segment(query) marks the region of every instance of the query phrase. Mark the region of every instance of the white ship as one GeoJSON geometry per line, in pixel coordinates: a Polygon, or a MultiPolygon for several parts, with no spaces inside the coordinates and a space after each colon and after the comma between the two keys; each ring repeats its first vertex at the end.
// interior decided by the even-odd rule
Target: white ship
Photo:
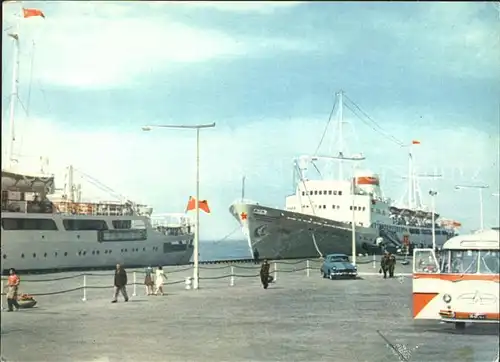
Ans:
{"type": "Polygon", "coordinates": [[[22,271],[34,270],[41,271],[112,267],[120,262],[127,267],[151,265],[170,265],[185,264],[189,262],[193,252],[192,243],[194,238],[190,220],[185,215],[173,223],[155,227],[150,223],[152,208],[128,201],[110,202],[81,202],[81,191],[73,183],[73,168],[69,166],[64,193],[57,201],[54,176],[46,174],[43,170],[38,174],[17,171],[13,166],[14,121],[15,105],[18,95],[18,72],[19,34],[9,34],[14,41],[15,53],[13,76],[13,88],[11,92],[9,146],[6,169],[2,169],[1,188],[1,248],[2,272],[12,268],[22,271]]]}
{"type": "Polygon", "coordinates": [[[343,178],[343,164],[350,162],[355,165],[365,157],[361,155],[346,156],[342,132],[343,126],[343,92],[337,94],[336,108],[338,115],[339,150],[337,156],[302,156],[294,161],[295,171],[298,180],[294,194],[286,197],[286,204],[284,209],[270,207],[248,200],[238,200],[231,205],[229,211],[240,224],[252,251],[256,249],[261,257],[274,259],[281,258],[309,258],[321,256],[331,253],[344,253],[352,255],[354,235],[356,254],[382,253],[384,249],[395,252],[419,246],[432,247],[432,221],[434,221],[436,247],[440,247],[447,240],[454,235],[459,223],[448,220],[442,224],[438,222],[439,216],[422,205],[417,180],[413,165],[412,149],[409,145],[409,167],[407,201],[405,206],[396,207],[392,200],[384,197],[381,190],[379,177],[374,172],[353,169],[353,174],[347,178],[343,178]],[[311,164],[318,170],[316,161],[335,161],[339,163],[339,172],[337,178],[314,180],[306,178],[307,169],[311,164]],[[354,233],[351,227],[354,219],[354,233]]]}

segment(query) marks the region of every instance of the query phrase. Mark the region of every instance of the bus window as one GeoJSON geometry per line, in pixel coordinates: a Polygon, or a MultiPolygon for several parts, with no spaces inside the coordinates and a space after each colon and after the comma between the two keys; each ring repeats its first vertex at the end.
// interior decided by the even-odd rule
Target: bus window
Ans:
{"type": "Polygon", "coordinates": [[[450,273],[470,274],[474,274],[478,272],[478,262],[479,252],[476,250],[451,250],[451,255],[450,259],[451,265],[450,273]]]}
{"type": "Polygon", "coordinates": [[[440,269],[442,273],[450,273],[451,265],[450,251],[449,250],[445,250],[440,252],[440,269]]]}
{"type": "Polygon", "coordinates": [[[500,258],[497,250],[480,250],[479,269],[479,273],[484,274],[498,274],[500,271],[500,258]]]}
{"type": "Polygon", "coordinates": [[[439,273],[439,264],[435,258],[434,253],[432,249],[424,249],[420,250],[416,249],[418,250],[414,250],[414,273],[439,273]]]}

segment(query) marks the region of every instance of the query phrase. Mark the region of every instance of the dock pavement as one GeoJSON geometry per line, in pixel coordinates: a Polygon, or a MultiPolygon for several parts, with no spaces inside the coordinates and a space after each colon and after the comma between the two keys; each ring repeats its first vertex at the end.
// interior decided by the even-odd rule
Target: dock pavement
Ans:
{"type": "Polygon", "coordinates": [[[128,270],[130,302],[111,304],[113,272],[64,273],[22,276],[21,292],[34,295],[39,304],[34,308],[8,313],[3,309],[1,316],[1,356],[6,361],[72,361],[114,362],[119,361],[312,361],[365,361],[369,362],[412,361],[432,362],[455,361],[494,361],[498,352],[498,326],[471,326],[459,332],[451,325],[434,322],[414,322],[411,317],[411,267],[399,265],[394,279],[383,279],[378,273],[378,266],[367,263],[357,266],[361,276],[358,280],[330,280],[321,278],[318,261],[277,262],[277,281],[264,291],[258,278],[259,264],[216,264],[200,266],[200,290],[186,290],[185,279],[193,275],[191,266],[165,267],[168,278],[165,296],[145,296],[143,270],[128,270]],[[134,271],[136,282],[134,295],[134,271]]]}

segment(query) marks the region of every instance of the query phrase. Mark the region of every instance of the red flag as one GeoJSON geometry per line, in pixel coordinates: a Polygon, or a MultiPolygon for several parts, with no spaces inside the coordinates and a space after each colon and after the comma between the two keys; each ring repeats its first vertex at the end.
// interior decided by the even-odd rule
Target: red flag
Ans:
{"type": "MultiPolygon", "coordinates": [[[[207,213],[209,213],[211,212],[209,207],[208,204],[207,200],[200,200],[198,204],[200,209],[207,213]]],[[[195,198],[191,197],[190,197],[187,205],[186,212],[188,211],[195,210],[196,206],[195,201],[196,203],[195,198]]]]}
{"type": "Polygon", "coordinates": [[[413,140],[412,143],[414,145],[420,145],[420,141],[416,140],[413,140]]]}
{"type": "Polygon", "coordinates": [[[45,16],[43,12],[41,10],[32,8],[28,9],[23,8],[23,17],[26,18],[30,17],[39,16],[43,18],[45,18],[45,16]]]}

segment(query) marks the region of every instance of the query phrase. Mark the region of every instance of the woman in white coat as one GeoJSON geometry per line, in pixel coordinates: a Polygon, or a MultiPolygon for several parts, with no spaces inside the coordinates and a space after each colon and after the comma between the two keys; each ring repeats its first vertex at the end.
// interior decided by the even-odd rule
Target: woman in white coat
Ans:
{"type": "Polygon", "coordinates": [[[167,278],[161,266],[158,266],[157,270],[156,268],[155,279],[155,293],[153,294],[158,295],[159,291],[161,295],[164,295],[163,290],[163,284],[164,282],[167,278]]]}

